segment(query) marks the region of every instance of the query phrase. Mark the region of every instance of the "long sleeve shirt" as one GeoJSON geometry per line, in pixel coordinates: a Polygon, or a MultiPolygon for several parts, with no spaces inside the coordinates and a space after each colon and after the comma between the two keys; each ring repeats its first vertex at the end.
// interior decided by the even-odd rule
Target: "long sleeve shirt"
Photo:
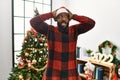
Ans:
{"type": "Polygon", "coordinates": [[[79,22],[79,23],[68,27],[68,29],[64,31],[65,30],[58,29],[60,28],[52,25],[47,24],[45,21],[53,17],[52,13],[51,12],[49,13],[43,14],[33,18],[30,21],[31,26],[38,32],[46,35],[48,43],[48,61],[46,71],[43,77],[43,80],[78,80],[78,76],[79,76],[77,71],[76,54],[76,47],[77,39],[78,35],[79,35],[88,31],[94,27],[95,23],[95,21],[90,18],[84,16],[80,16],[75,14],[74,15],[72,19],[79,22]]]}

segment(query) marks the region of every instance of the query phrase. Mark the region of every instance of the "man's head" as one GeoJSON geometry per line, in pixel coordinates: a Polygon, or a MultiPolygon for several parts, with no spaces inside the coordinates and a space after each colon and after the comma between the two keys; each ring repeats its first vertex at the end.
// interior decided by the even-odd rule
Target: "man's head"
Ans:
{"type": "Polygon", "coordinates": [[[57,22],[59,27],[60,27],[64,28],[68,26],[69,22],[69,15],[68,11],[64,8],[61,8],[56,11],[56,15],[55,19],[57,22]]]}

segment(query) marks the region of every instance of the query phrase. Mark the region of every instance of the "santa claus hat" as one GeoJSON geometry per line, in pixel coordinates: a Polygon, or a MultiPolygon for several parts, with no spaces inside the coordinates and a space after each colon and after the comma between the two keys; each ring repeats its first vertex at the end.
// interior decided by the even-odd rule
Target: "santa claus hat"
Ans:
{"type": "Polygon", "coordinates": [[[57,16],[61,13],[68,13],[68,11],[63,7],[61,7],[61,8],[57,10],[56,15],[57,16]]]}

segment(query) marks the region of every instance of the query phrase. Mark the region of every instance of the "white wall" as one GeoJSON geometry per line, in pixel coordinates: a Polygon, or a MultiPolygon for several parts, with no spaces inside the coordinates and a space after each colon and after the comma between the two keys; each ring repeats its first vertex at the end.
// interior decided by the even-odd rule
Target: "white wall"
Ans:
{"type": "MultiPolygon", "coordinates": [[[[111,41],[119,47],[120,47],[120,36],[119,38],[120,30],[119,32],[120,28],[120,21],[119,23],[120,15],[120,11],[119,6],[120,8],[120,0],[64,0],[64,4],[57,5],[59,4],[58,0],[54,0],[53,3],[53,9],[55,9],[59,7],[60,6],[65,6],[74,14],[84,15],[94,19],[96,22],[95,28],[94,28],[90,31],[84,34],[80,35],[78,39],[78,43],[77,46],[83,47],[94,50],[95,52],[97,49],[98,45],[102,42],[106,40],[110,40],[111,41]]],[[[70,22],[73,23],[75,22],[70,22]]]]}
{"type": "MultiPolygon", "coordinates": [[[[118,0],[53,0],[53,10],[58,8],[61,6],[66,6],[72,13],[76,13],[76,14],[88,16],[94,19],[96,22],[95,28],[90,31],[87,33],[80,35],[78,39],[78,44],[76,45],[81,46],[87,48],[94,49],[92,50],[97,50],[97,46],[103,41],[105,40],[109,40],[113,42],[119,47],[120,47],[120,36],[119,38],[120,30],[119,32],[120,28],[120,9],[119,10],[120,5],[120,1],[118,0]]],[[[0,80],[7,80],[8,77],[10,72],[11,72],[12,64],[12,28],[12,23],[11,18],[12,20],[11,11],[11,0],[0,0],[1,1],[0,4],[0,80]]],[[[71,22],[71,24],[73,23],[75,22],[71,22]]]]}
{"type": "Polygon", "coordinates": [[[8,77],[12,67],[12,23],[11,18],[12,20],[11,12],[12,14],[11,9],[11,0],[0,0],[0,80],[7,80],[8,77]]]}

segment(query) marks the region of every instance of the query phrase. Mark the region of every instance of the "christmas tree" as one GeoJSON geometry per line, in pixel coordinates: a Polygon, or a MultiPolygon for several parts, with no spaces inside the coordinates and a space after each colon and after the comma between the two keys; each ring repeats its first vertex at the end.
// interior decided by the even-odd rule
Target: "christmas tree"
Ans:
{"type": "MultiPolygon", "coordinates": [[[[47,47],[47,43],[46,38],[43,34],[37,33],[34,29],[30,29],[32,30],[27,31],[27,34],[24,39],[21,51],[19,55],[17,55],[17,59],[18,63],[15,63],[15,68],[14,66],[11,73],[10,74],[10,78],[9,76],[8,80],[42,80],[42,78],[47,62],[47,58],[48,56],[47,51],[48,53],[47,47]]],[[[38,11],[35,11],[35,13],[38,13],[38,11]]]]}

